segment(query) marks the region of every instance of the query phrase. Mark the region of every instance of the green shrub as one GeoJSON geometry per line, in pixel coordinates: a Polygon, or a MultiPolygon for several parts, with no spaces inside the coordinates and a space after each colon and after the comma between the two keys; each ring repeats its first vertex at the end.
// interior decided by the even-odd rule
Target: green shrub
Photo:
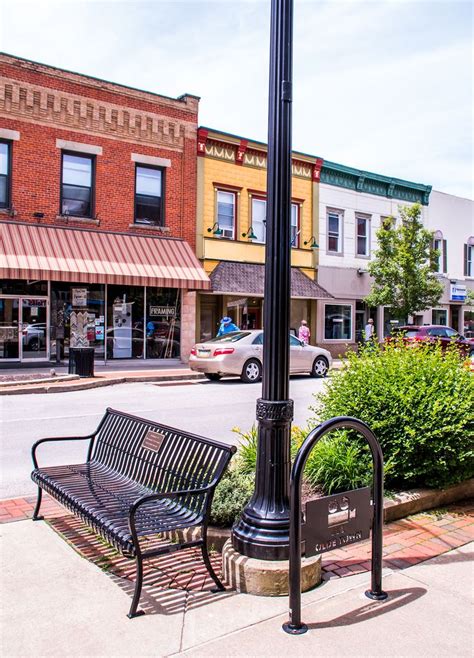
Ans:
{"type": "Polygon", "coordinates": [[[221,480],[216,488],[212,504],[210,524],[223,527],[230,527],[240,516],[245,506],[249,500],[253,492],[254,486],[254,476],[245,473],[235,466],[228,468],[221,480]]]}
{"type": "MultiPolygon", "coordinates": [[[[385,460],[391,466],[386,472],[386,485],[396,488],[405,488],[413,486],[442,487],[474,476],[474,380],[454,346],[443,354],[440,347],[427,344],[408,346],[399,341],[381,347],[374,345],[358,354],[348,352],[346,364],[341,371],[335,373],[311,409],[317,414],[313,421],[320,422],[339,415],[354,416],[367,423],[380,441],[385,460]]],[[[314,480],[325,476],[322,460],[315,471],[314,480]]],[[[346,469],[356,458],[351,450],[347,454],[346,469]]],[[[331,463],[338,464],[334,454],[326,463],[326,469],[331,463]]]]}
{"type": "Polygon", "coordinates": [[[369,485],[372,477],[372,467],[369,449],[364,445],[350,439],[345,431],[339,431],[321,440],[310,453],[305,467],[304,478],[312,488],[319,488],[327,495],[341,492],[369,485]]]}

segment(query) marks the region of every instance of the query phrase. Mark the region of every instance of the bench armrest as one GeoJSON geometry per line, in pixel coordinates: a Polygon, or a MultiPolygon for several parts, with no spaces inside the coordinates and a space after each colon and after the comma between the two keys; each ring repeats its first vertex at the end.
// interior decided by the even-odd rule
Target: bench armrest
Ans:
{"type": "Polygon", "coordinates": [[[54,437],[44,438],[37,441],[33,444],[31,452],[32,459],[35,469],[38,468],[38,465],[36,457],[36,451],[39,445],[43,443],[49,442],[70,441],[75,441],[91,440],[96,436],[96,432],[89,435],[80,437],[69,436],[67,437],[54,437]]]}
{"type": "Polygon", "coordinates": [[[130,505],[129,512],[130,519],[133,519],[139,507],[143,504],[150,501],[168,498],[176,498],[188,495],[200,495],[209,493],[215,487],[215,483],[211,483],[208,487],[197,489],[193,489],[168,492],[162,492],[146,495],[140,498],[130,505]]]}

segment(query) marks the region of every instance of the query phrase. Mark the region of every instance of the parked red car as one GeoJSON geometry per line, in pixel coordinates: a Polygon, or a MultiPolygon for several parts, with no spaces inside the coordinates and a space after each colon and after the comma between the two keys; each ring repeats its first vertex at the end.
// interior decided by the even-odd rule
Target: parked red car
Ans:
{"type": "Polygon", "coordinates": [[[474,356],[474,339],[467,339],[452,328],[441,325],[425,325],[421,326],[413,325],[407,325],[393,328],[391,338],[402,335],[404,340],[408,342],[421,341],[427,341],[433,343],[439,341],[443,349],[454,342],[456,345],[465,356],[474,356]]]}

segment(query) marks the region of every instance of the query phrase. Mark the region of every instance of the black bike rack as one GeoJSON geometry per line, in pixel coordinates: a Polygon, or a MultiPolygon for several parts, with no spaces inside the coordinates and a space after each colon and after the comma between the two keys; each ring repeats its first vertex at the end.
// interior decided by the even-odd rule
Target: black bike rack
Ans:
{"type": "Polygon", "coordinates": [[[383,465],[383,455],[378,441],[368,426],[356,418],[342,416],[328,420],[310,432],[298,452],[291,472],[290,485],[290,534],[289,557],[289,621],[283,625],[283,630],[289,634],[296,635],[305,633],[309,628],[301,621],[301,556],[308,557],[365,540],[369,537],[372,527],[371,589],[364,592],[368,598],[379,601],[387,599],[387,594],[382,589],[383,465]],[[364,437],[370,446],[373,463],[373,488],[366,487],[306,502],[304,525],[302,524],[301,485],[304,467],[309,455],[314,447],[324,436],[337,429],[353,429],[364,437]]]}

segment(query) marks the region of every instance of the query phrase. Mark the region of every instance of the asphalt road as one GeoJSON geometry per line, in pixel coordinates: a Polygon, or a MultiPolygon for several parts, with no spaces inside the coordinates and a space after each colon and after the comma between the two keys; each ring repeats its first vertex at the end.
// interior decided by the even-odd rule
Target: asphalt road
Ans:
{"type": "MultiPolygon", "coordinates": [[[[85,435],[94,430],[107,407],[112,407],[229,443],[238,443],[238,437],[231,428],[249,429],[255,420],[255,403],[261,392],[261,384],[244,384],[237,380],[230,379],[218,382],[189,383],[171,386],[148,383],[126,384],[83,391],[53,394],[36,394],[0,397],[0,455],[1,471],[0,498],[4,499],[36,493],[36,488],[29,476],[32,469],[31,446],[39,438],[50,436],[85,435]]],[[[325,381],[304,376],[291,377],[290,394],[295,404],[295,424],[305,425],[311,414],[308,409],[313,400],[312,394],[322,389],[325,381]]],[[[41,447],[38,452],[40,466],[66,463],[82,463],[85,459],[85,443],[76,442],[67,444],[52,444],[41,447]]]]}

